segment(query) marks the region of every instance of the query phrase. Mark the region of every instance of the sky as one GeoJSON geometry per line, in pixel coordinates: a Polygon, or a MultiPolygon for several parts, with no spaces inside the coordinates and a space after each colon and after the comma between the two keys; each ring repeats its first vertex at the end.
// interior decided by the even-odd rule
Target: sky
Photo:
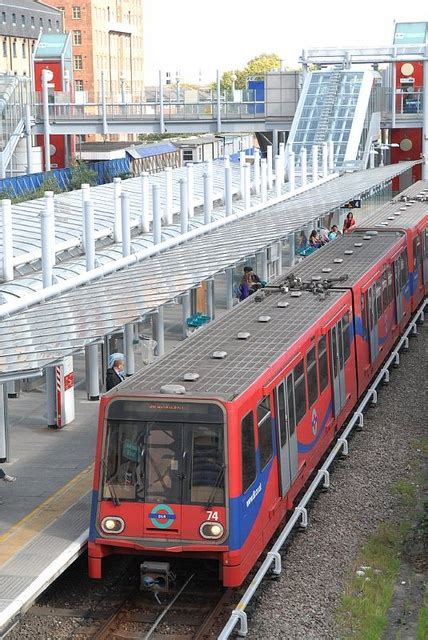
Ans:
{"type": "Polygon", "coordinates": [[[303,48],[318,47],[352,47],[379,46],[392,44],[394,22],[428,21],[428,0],[413,0],[407,4],[403,0],[293,0],[143,0],[144,6],[145,84],[157,84],[159,68],[170,71],[174,79],[177,73],[182,81],[197,82],[200,69],[203,85],[215,79],[216,69],[222,71],[243,68],[250,59],[262,53],[277,53],[287,66],[297,68],[299,56],[303,48]]]}

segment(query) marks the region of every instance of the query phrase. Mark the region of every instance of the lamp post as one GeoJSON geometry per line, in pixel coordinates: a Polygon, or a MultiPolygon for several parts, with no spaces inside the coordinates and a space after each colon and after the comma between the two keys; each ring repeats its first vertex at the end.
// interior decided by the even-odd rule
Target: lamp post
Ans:
{"type": "Polygon", "coordinates": [[[126,79],[125,75],[121,72],[120,79],[120,88],[121,100],[121,104],[124,106],[126,102],[126,95],[125,91],[126,87],[126,79]]]}
{"type": "Polygon", "coordinates": [[[234,71],[231,76],[232,88],[232,100],[234,103],[235,99],[235,85],[237,78],[237,76],[234,71]]]}
{"type": "Polygon", "coordinates": [[[178,72],[177,71],[175,80],[176,84],[176,95],[177,103],[181,102],[180,101],[180,77],[178,72]]]}

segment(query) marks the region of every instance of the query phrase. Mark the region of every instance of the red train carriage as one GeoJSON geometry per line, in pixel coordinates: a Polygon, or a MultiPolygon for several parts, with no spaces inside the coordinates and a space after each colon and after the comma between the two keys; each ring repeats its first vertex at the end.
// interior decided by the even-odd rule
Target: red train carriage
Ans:
{"type": "Polygon", "coordinates": [[[373,228],[380,231],[387,229],[403,230],[407,237],[407,257],[409,276],[409,291],[407,295],[412,297],[412,311],[417,308],[425,295],[428,295],[428,181],[419,181],[404,191],[398,196],[375,212],[364,218],[364,228],[373,228]]]}
{"type": "Polygon", "coordinates": [[[255,295],[175,348],[172,352],[102,397],[100,409],[89,547],[89,570],[91,577],[101,577],[102,558],[112,553],[136,553],[147,556],[217,558],[224,585],[239,585],[245,578],[346,418],[367,383],[398,336],[410,307],[403,294],[409,276],[406,270],[395,272],[405,263],[406,239],[404,233],[392,231],[380,234],[354,233],[336,240],[315,253],[267,289],[255,295]]]}

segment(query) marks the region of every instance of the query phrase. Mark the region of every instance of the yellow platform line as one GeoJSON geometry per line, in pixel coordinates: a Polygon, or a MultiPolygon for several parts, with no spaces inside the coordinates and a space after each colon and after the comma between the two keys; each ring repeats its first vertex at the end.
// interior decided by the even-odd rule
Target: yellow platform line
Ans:
{"type": "Polygon", "coordinates": [[[25,545],[32,540],[35,536],[52,523],[91,489],[93,474],[93,463],[71,480],[11,527],[10,529],[0,536],[0,567],[18,552],[25,545]]]}

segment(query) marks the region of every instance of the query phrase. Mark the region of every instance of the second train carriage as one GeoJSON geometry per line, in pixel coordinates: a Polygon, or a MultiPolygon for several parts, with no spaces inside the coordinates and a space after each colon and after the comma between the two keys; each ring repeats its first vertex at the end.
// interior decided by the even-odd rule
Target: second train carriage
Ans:
{"type": "Polygon", "coordinates": [[[274,283],[275,287],[258,293],[101,398],[89,545],[89,570],[92,577],[102,576],[102,558],[112,553],[138,553],[148,557],[176,557],[180,555],[218,559],[223,584],[233,586],[241,583],[254,564],[363,391],[408,320],[411,302],[406,293],[410,281],[405,257],[407,236],[402,232],[369,233],[356,231],[330,243],[274,283]]]}

